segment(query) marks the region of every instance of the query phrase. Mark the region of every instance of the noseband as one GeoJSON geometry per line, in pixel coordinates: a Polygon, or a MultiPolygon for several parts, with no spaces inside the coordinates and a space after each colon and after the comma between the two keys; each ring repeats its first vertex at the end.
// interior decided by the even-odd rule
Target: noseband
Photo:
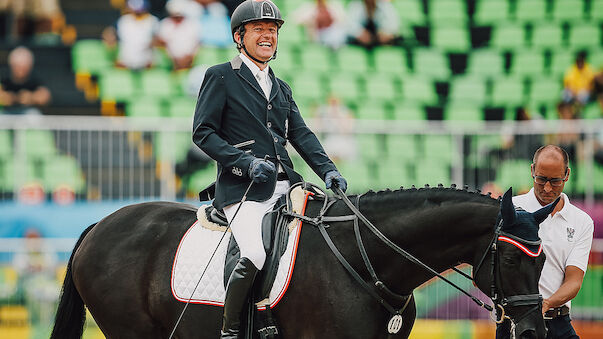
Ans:
{"type": "MultiPolygon", "coordinates": [[[[499,242],[506,242],[515,246],[531,257],[538,257],[542,252],[542,247],[541,240],[534,241],[526,240],[502,231],[502,218],[498,223],[491,241],[488,247],[491,255],[491,263],[490,267],[491,275],[490,297],[497,309],[501,311],[500,316],[493,315],[493,320],[497,323],[501,323],[506,319],[512,320],[515,325],[525,318],[530,313],[541,308],[543,299],[541,294],[529,294],[505,296],[502,286],[502,281],[499,268],[500,262],[498,247],[499,242]],[[506,308],[520,307],[518,306],[533,306],[519,316],[512,317],[505,315],[506,308]],[[533,246],[538,246],[538,250],[533,252],[524,245],[533,246]]],[[[487,248],[473,272],[475,276],[483,264],[488,253],[487,248]]],[[[464,274],[467,278],[473,279],[464,274]]]]}

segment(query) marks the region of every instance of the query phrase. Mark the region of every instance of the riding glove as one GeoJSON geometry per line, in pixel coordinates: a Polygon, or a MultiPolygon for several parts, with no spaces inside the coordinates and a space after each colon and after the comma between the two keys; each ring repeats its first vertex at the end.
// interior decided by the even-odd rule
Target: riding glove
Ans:
{"type": "Polygon", "coordinates": [[[326,188],[330,190],[333,185],[340,188],[344,193],[347,189],[347,182],[340,173],[336,170],[332,170],[332,171],[327,172],[325,176],[325,180],[326,188]]]}
{"type": "Polygon", "coordinates": [[[270,161],[258,158],[255,158],[251,163],[248,172],[249,177],[256,183],[263,183],[267,182],[270,176],[276,172],[276,168],[274,164],[270,161]]]}

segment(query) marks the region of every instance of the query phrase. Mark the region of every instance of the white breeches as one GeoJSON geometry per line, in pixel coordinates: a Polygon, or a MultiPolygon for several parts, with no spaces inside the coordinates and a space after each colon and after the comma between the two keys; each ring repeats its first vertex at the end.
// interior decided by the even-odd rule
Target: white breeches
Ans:
{"type": "Polygon", "coordinates": [[[264,215],[273,209],[275,204],[281,195],[285,194],[290,186],[289,181],[277,181],[275,190],[271,198],[264,202],[246,201],[245,200],[233,221],[233,216],[237,209],[240,203],[236,203],[223,208],[225,214],[230,224],[230,227],[240,249],[240,255],[249,259],[258,269],[262,269],[266,258],[266,254],[263,246],[261,225],[264,215]]]}

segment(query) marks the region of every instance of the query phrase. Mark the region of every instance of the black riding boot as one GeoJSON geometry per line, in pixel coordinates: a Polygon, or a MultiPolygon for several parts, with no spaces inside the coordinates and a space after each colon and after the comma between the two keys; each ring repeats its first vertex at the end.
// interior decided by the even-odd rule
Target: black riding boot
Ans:
{"type": "Polygon", "coordinates": [[[229,279],[227,286],[224,308],[223,324],[221,334],[221,338],[226,339],[233,339],[238,338],[241,321],[241,314],[244,307],[258,270],[252,262],[248,258],[244,257],[239,259],[229,279]]]}

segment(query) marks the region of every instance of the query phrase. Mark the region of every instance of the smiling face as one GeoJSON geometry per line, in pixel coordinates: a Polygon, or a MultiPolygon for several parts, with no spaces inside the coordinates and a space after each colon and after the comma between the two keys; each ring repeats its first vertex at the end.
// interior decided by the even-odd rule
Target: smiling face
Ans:
{"type": "MultiPolygon", "coordinates": [[[[242,52],[251,57],[252,61],[262,69],[266,66],[252,59],[254,58],[263,61],[269,60],[274,54],[276,50],[278,37],[278,25],[273,21],[267,20],[265,21],[255,21],[245,24],[245,32],[243,36],[243,43],[245,48],[242,52]]],[[[238,44],[242,41],[239,32],[235,32],[235,40],[238,44]]]]}

